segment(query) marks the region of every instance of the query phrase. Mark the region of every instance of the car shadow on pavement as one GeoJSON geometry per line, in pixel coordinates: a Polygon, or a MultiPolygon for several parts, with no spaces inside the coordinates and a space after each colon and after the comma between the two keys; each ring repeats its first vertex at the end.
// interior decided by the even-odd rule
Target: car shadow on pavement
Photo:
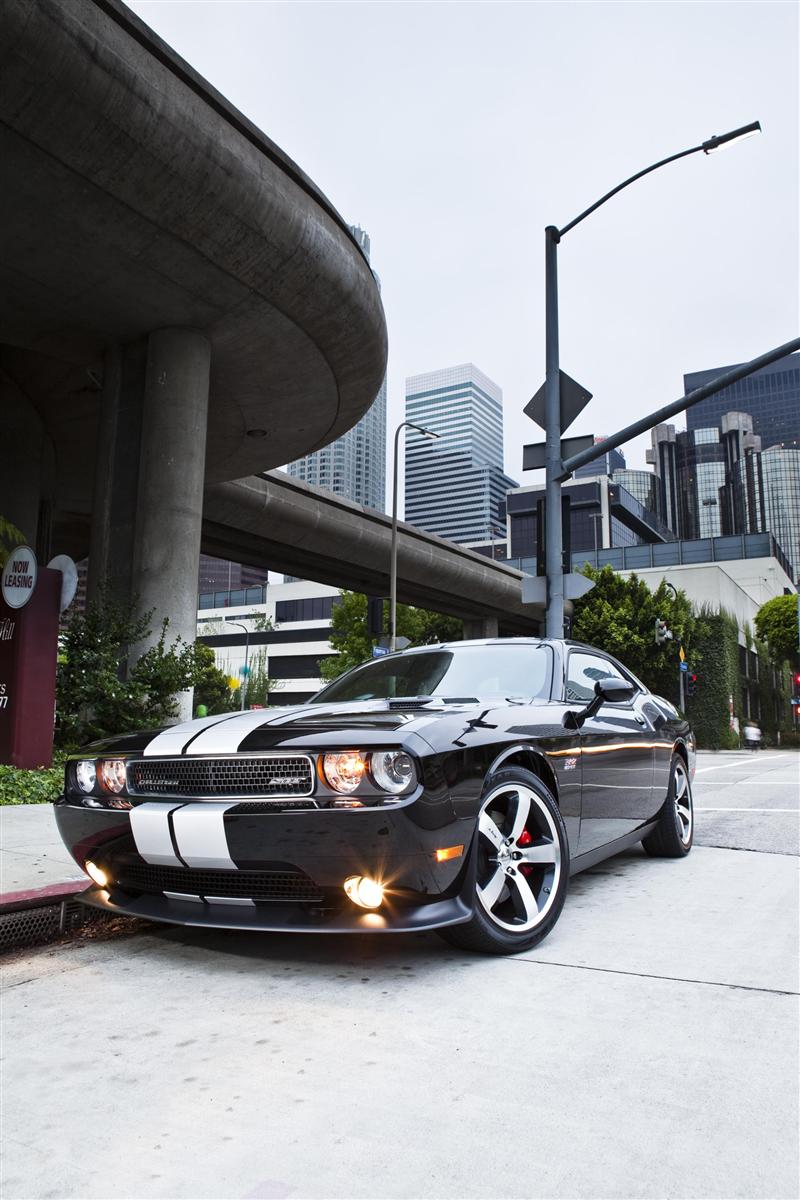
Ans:
{"type": "MultiPolygon", "coordinates": [[[[387,977],[399,971],[410,978],[415,972],[449,970],[455,965],[469,965],[496,960],[495,956],[474,955],[451,946],[434,933],[338,934],[254,932],[182,926],[154,925],[150,927],[151,935],[157,938],[167,953],[172,946],[182,957],[187,953],[220,960],[233,957],[267,965],[281,964],[284,971],[308,966],[337,967],[348,974],[363,969],[387,972],[387,977]]],[[[641,850],[634,848],[572,878],[561,922],[569,920],[570,894],[583,897],[603,886],[605,877],[633,874],[651,862],[641,850]]],[[[554,945],[560,936],[558,923],[547,939],[548,946],[554,945]]]]}

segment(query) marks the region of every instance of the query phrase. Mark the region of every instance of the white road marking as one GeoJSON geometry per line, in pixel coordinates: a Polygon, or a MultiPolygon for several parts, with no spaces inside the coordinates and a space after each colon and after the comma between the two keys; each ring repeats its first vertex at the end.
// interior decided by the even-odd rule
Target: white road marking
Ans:
{"type": "MultiPolygon", "coordinates": [[[[695,773],[696,774],[723,769],[730,769],[739,766],[753,767],[755,764],[749,756],[748,758],[711,766],[707,767],[697,767],[695,773]]],[[[765,762],[770,765],[782,759],[789,758],[790,754],[782,754],[769,757],[765,762]]]]}
{"type": "Polygon", "coordinates": [[[714,807],[698,806],[694,806],[696,812],[760,813],[770,813],[800,815],[797,809],[775,809],[742,807],[738,808],[726,807],[714,807]]]}
{"type": "Polygon", "coordinates": [[[794,781],[789,780],[785,781],[781,780],[754,780],[747,779],[743,780],[738,780],[724,781],[719,784],[709,784],[713,786],[726,788],[733,787],[751,787],[756,786],[763,787],[786,786],[794,787],[800,789],[800,784],[794,781]]]}

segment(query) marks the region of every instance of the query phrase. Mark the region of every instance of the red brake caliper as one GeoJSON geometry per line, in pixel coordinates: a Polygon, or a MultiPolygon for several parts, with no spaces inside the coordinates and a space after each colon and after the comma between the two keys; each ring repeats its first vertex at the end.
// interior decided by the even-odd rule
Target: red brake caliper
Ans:
{"type": "MultiPolygon", "coordinates": [[[[531,845],[533,840],[532,836],[528,830],[524,829],[517,840],[517,846],[521,848],[531,845]]],[[[523,875],[527,876],[533,871],[533,866],[529,864],[524,864],[519,869],[523,875]]]]}

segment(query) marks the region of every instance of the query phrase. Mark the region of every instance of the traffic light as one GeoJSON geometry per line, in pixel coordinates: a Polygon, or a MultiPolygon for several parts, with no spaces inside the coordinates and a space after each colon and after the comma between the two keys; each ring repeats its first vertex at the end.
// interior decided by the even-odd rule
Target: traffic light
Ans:
{"type": "Polygon", "coordinates": [[[697,693],[699,684],[699,679],[697,674],[690,671],[687,675],[687,696],[692,697],[697,693]]]}
{"type": "Polygon", "coordinates": [[[370,638],[380,638],[383,634],[384,600],[382,597],[367,597],[367,633],[370,638]]]}
{"type": "Polygon", "coordinates": [[[656,645],[662,645],[673,638],[673,633],[668,627],[666,621],[656,617],[655,622],[655,630],[654,632],[656,645]]]}

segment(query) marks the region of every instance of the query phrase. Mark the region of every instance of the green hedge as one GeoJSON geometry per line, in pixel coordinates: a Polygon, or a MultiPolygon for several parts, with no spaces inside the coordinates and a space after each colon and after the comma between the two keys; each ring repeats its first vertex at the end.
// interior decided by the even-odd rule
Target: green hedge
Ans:
{"type": "Polygon", "coordinates": [[[64,769],[63,760],[57,762],[50,768],[27,770],[0,764],[0,805],[14,805],[52,802],[63,789],[64,769]]]}

